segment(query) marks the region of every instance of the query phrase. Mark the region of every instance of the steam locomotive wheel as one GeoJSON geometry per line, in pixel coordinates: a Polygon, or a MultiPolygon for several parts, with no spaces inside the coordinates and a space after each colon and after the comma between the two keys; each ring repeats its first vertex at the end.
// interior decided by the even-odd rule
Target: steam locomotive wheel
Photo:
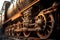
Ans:
{"type": "Polygon", "coordinates": [[[5,29],[5,35],[10,35],[10,33],[9,30],[10,32],[9,26],[5,29]]]}
{"type": "Polygon", "coordinates": [[[21,26],[21,22],[18,22],[16,25],[15,30],[14,28],[15,35],[16,33],[15,37],[19,38],[21,33],[21,29],[20,31],[21,26]]]}
{"type": "Polygon", "coordinates": [[[16,24],[15,24],[8,26],[5,30],[5,35],[9,36],[13,36],[17,38],[19,38],[20,34],[21,23],[19,22],[16,24]]]}
{"type": "Polygon", "coordinates": [[[5,35],[10,36],[14,36],[13,31],[11,30],[15,29],[11,27],[13,26],[12,25],[8,26],[5,30],[5,35]]]}
{"type": "Polygon", "coordinates": [[[53,28],[54,21],[53,17],[51,13],[44,13],[46,14],[42,13],[38,13],[40,14],[34,19],[38,19],[34,21],[38,21],[38,22],[34,22],[38,25],[34,27],[40,27],[40,29],[41,30],[37,31],[37,35],[42,39],[45,39],[49,37],[52,32],[53,28]],[[41,21],[39,21],[39,20],[40,20],[41,21]]]}

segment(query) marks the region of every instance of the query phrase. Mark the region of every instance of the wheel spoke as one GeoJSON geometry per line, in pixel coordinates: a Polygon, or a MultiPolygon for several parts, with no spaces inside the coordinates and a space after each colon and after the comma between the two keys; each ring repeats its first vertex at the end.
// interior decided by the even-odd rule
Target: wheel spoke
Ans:
{"type": "MultiPolygon", "coordinates": [[[[42,30],[37,31],[37,35],[42,39],[45,39],[49,37],[52,32],[54,22],[52,21],[54,21],[53,17],[49,12],[48,14],[40,13],[41,14],[37,14],[39,15],[41,20],[43,20],[39,23],[36,23],[40,25],[39,26],[41,29],[42,30]]],[[[37,21],[36,19],[35,21],[37,21]]],[[[38,25],[36,26],[38,27],[38,25]]],[[[38,20],[38,17],[37,18],[38,20]]]]}

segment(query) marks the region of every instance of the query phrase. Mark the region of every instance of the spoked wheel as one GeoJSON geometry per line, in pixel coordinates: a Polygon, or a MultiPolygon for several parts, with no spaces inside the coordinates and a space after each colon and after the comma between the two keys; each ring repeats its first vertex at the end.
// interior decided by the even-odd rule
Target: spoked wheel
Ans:
{"type": "Polygon", "coordinates": [[[8,26],[5,30],[5,35],[10,36],[14,36],[14,32],[13,32],[15,24],[8,26]]]}
{"type": "Polygon", "coordinates": [[[22,27],[24,28],[23,33],[24,37],[29,37],[29,36],[31,32],[27,30],[29,28],[27,27],[22,27]]]}
{"type": "Polygon", "coordinates": [[[5,30],[5,35],[10,35],[10,31],[9,33],[10,29],[7,27],[5,30]],[[9,29],[9,30],[8,31],[8,29],[9,29]]]}
{"type": "Polygon", "coordinates": [[[21,23],[19,22],[16,24],[14,24],[9,26],[5,29],[5,33],[7,36],[11,36],[12,38],[12,36],[17,38],[21,37],[19,36],[21,32],[20,33],[21,29],[20,31],[21,25],[21,23]]]}
{"type": "Polygon", "coordinates": [[[12,25],[11,25],[7,27],[6,27],[5,31],[5,35],[10,36],[11,36],[11,32],[10,34],[11,30],[12,25]]]}
{"type": "Polygon", "coordinates": [[[20,38],[21,30],[20,31],[21,27],[21,22],[18,22],[15,26],[14,30],[15,36],[16,38],[20,38]]]}
{"type": "Polygon", "coordinates": [[[35,25],[37,26],[34,27],[39,27],[40,29],[41,30],[37,31],[37,35],[42,39],[47,39],[50,35],[51,34],[53,29],[54,19],[51,13],[44,13],[46,14],[42,13],[38,13],[40,14],[35,18],[35,25]],[[36,25],[36,24],[37,24],[38,25],[36,25]]]}

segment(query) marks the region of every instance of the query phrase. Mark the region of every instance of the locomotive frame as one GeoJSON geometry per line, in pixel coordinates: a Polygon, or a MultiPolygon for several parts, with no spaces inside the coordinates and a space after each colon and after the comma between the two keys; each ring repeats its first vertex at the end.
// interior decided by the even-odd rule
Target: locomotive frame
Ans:
{"type": "MultiPolygon", "coordinates": [[[[56,11],[56,6],[54,2],[52,6],[46,9],[41,10],[41,11],[39,10],[38,14],[35,16],[29,19],[29,16],[31,16],[31,14],[30,13],[31,13],[30,10],[32,9],[32,7],[39,2],[40,0],[35,0],[33,2],[27,5],[26,7],[23,8],[22,10],[19,10],[19,11],[18,10],[16,14],[11,17],[3,23],[4,30],[3,31],[5,33],[5,35],[9,35],[9,36],[16,36],[18,38],[20,37],[20,32],[23,32],[23,33],[25,37],[29,37],[30,34],[31,33],[31,31],[35,31],[39,37],[42,39],[47,39],[51,34],[53,30],[53,27],[54,27],[54,19],[52,14],[52,12],[55,12],[56,11]],[[30,21],[32,20],[33,22],[31,23],[30,21]],[[25,21],[25,19],[28,19],[25,21]],[[24,17],[26,18],[24,19],[24,17]],[[29,10],[29,9],[31,9],[29,10]],[[24,13],[26,13],[24,14],[24,13]],[[30,20],[28,21],[28,20],[30,20]],[[24,24],[24,23],[26,23],[24,24]],[[30,13],[29,13],[30,12],[30,13]],[[5,30],[5,31],[4,31],[5,30]]],[[[16,10],[15,8],[14,10],[16,10]]],[[[9,9],[8,9],[9,10],[9,9]]],[[[34,14],[33,14],[34,15],[34,14]]]]}

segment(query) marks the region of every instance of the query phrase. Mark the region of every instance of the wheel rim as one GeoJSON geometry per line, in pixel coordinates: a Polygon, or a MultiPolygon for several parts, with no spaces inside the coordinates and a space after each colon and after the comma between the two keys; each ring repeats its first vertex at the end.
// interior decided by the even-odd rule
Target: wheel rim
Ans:
{"type": "Polygon", "coordinates": [[[29,37],[30,33],[29,31],[27,31],[23,32],[23,33],[25,37],[29,37]]]}
{"type": "Polygon", "coordinates": [[[19,22],[16,24],[15,24],[8,26],[5,30],[5,35],[9,36],[13,36],[17,38],[19,38],[20,32],[20,30],[19,30],[21,27],[21,23],[19,22]],[[17,29],[18,29],[18,30],[17,31],[17,29]],[[12,33],[11,34],[11,32],[12,32],[12,33]]]}
{"type": "Polygon", "coordinates": [[[10,33],[12,25],[8,26],[5,30],[5,35],[10,36],[11,36],[11,33],[10,33]]]}
{"type": "MultiPolygon", "coordinates": [[[[45,14],[44,13],[39,13],[39,15],[36,17],[38,19],[38,16],[41,16],[44,17],[44,20],[45,20],[45,24],[41,23],[42,24],[44,25],[44,28],[43,29],[41,28],[42,27],[37,25],[37,27],[40,27],[40,29],[42,29],[42,30],[37,31],[37,34],[41,39],[45,39],[48,38],[52,32],[53,29],[54,20],[53,17],[51,13],[45,14]]],[[[36,21],[36,20],[35,20],[36,21]]],[[[43,27],[43,26],[42,26],[43,27]]]]}
{"type": "Polygon", "coordinates": [[[16,33],[15,37],[18,38],[20,38],[20,34],[21,34],[20,30],[21,26],[21,22],[19,22],[15,25],[14,32],[16,33]]]}

